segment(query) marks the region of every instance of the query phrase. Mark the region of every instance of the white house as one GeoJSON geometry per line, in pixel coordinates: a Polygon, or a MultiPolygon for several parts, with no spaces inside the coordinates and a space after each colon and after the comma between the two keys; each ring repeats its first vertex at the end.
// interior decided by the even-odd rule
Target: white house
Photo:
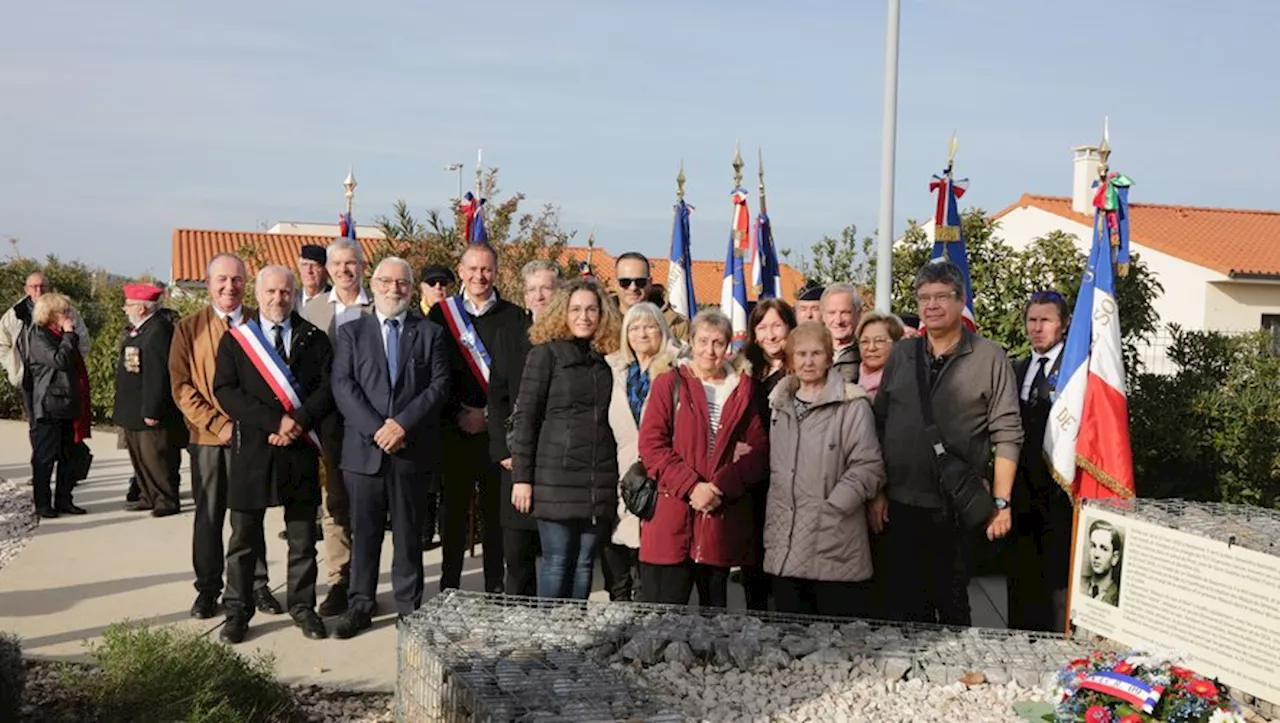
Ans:
{"type": "MultiPolygon", "coordinates": [[[[1153,272],[1165,291],[1153,304],[1163,324],[1176,323],[1187,329],[1234,332],[1268,329],[1280,335],[1280,211],[1253,210],[1164,205],[1133,202],[1130,206],[1131,248],[1153,272]]],[[[1087,254],[1092,238],[1092,182],[1097,178],[1099,159],[1097,147],[1084,146],[1074,149],[1072,195],[1048,196],[1024,193],[1020,199],[992,216],[998,224],[996,234],[1015,248],[1022,248],[1056,230],[1075,236],[1079,248],[1087,254]]],[[[932,219],[923,229],[932,238],[932,219]]]]}

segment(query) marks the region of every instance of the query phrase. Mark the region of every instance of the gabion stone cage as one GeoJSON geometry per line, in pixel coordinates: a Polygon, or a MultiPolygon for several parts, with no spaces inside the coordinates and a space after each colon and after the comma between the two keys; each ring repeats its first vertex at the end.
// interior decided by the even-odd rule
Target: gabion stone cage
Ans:
{"type": "Polygon", "coordinates": [[[887,678],[916,678],[939,684],[956,682],[969,671],[979,671],[991,683],[1015,681],[1024,686],[1044,685],[1064,662],[1097,647],[1051,634],[972,628],[953,628],[632,603],[574,602],[451,591],[438,595],[399,626],[396,720],[406,723],[425,721],[685,721],[689,717],[625,674],[625,666],[648,666],[683,655],[689,663],[744,670],[783,666],[801,660],[818,664],[862,659],[887,678]]]}
{"type": "Polygon", "coordinates": [[[1176,499],[1111,499],[1089,500],[1091,506],[1165,527],[1273,556],[1280,556],[1280,511],[1241,504],[1199,502],[1176,499]]]}

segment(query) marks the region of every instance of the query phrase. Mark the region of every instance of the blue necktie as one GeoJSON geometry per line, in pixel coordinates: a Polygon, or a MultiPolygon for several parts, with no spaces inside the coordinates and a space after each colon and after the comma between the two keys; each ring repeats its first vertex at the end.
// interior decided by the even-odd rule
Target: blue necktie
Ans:
{"type": "Polygon", "coordinates": [[[389,390],[394,390],[398,374],[399,356],[399,321],[395,319],[388,319],[384,322],[387,328],[386,350],[389,378],[389,390]]]}

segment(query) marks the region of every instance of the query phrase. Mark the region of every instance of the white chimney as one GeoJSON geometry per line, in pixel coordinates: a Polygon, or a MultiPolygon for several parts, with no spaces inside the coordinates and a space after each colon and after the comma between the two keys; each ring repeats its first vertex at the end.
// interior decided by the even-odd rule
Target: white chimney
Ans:
{"type": "Polygon", "coordinates": [[[1072,208],[1074,212],[1087,216],[1091,216],[1093,212],[1092,202],[1094,193],[1092,185],[1097,180],[1100,162],[1099,150],[1097,146],[1087,145],[1073,148],[1073,179],[1072,208]]]}

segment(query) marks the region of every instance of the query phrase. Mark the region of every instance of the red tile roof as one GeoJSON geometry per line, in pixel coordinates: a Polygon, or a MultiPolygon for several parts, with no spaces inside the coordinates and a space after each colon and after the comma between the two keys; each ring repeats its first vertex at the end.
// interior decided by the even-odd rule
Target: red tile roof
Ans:
{"type": "MultiPolygon", "coordinates": [[[[1130,207],[1132,241],[1146,247],[1229,276],[1280,276],[1280,211],[1267,211],[1133,203],[1130,207]]],[[[997,220],[1018,208],[1033,207],[1088,226],[1092,219],[1073,212],[1071,198],[1024,194],[1019,200],[993,216],[997,220]]]]}
{"type": "MultiPolygon", "coordinates": [[[[251,275],[262,265],[277,264],[294,267],[303,244],[315,244],[326,246],[333,241],[333,237],[265,233],[184,229],[174,229],[172,240],[171,282],[190,283],[203,281],[208,261],[216,254],[251,249],[255,252],[245,259],[251,275]]],[[[693,273],[696,299],[702,304],[719,303],[722,285],[724,264],[720,261],[695,260],[693,273]]],[[[591,256],[591,263],[599,278],[606,283],[612,283],[615,257],[597,245],[591,256]]],[[[783,298],[794,302],[797,290],[804,285],[803,274],[784,263],[781,270],[783,298]]],[[[573,265],[587,258],[588,247],[576,246],[564,249],[559,262],[573,265]]],[[[653,258],[651,276],[656,283],[665,284],[669,265],[669,259],[653,258]]],[[[381,239],[360,239],[366,256],[374,256],[381,239]]],[[[754,290],[748,289],[748,299],[755,299],[754,290]]]]}

